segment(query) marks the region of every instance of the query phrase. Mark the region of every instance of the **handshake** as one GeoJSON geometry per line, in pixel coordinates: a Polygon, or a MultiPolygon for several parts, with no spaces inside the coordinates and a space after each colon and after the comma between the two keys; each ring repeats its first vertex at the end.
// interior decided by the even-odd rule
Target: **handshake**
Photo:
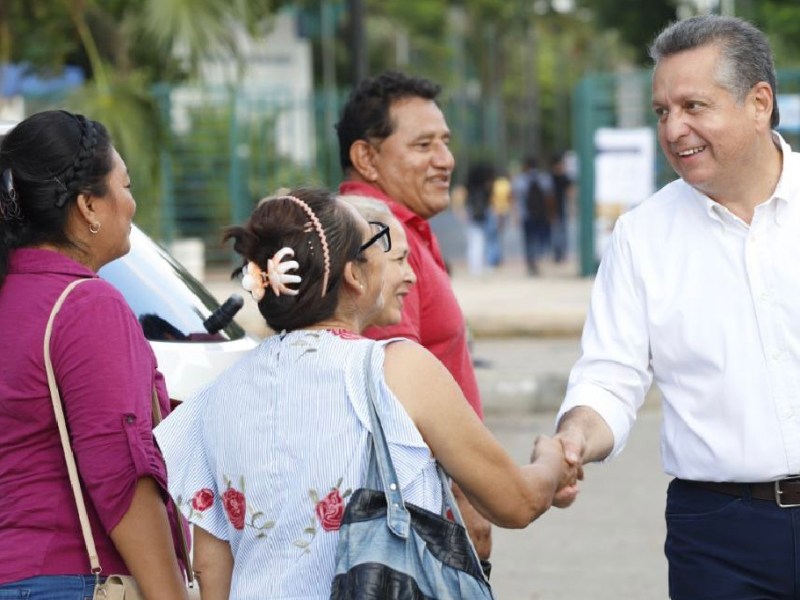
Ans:
{"type": "Polygon", "coordinates": [[[532,467],[538,467],[543,478],[543,483],[552,494],[551,505],[560,508],[569,507],[575,500],[579,492],[578,483],[584,476],[580,445],[576,444],[574,439],[569,436],[560,434],[553,436],[539,435],[536,439],[531,457],[532,467]]]}
{"type": "Polygon", "coordinates": [[[559,421],[557,433],[553,436],[540,436],[536,439],[531,459],[533,467],[539,466],[546,476],[550,477],[552,493],[551,505],[561,508],[566,508],[574,502],[578,493],[578,481],[583,479],[583,464],[604,459],[611,453],[614,445],[614,438],[611,430],[597,412],[590,408],[578,406],[568,411],[559,421]]]}

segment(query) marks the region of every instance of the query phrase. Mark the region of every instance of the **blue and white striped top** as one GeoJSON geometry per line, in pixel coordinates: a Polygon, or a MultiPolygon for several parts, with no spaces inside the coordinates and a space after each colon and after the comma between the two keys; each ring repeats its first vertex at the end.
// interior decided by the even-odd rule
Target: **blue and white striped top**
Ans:
{"type": "MultiPolygon", "coordinates": [[[[188,519],[221,540],[229,540],[235,560],[231,599],[328,599],[334,570],[339,521],[350,493],[366,482],[370,422],[363,364],[365,354],[376,342],[345,332],[306,330],[268,337],[258,348],[173,412],[155,431],[167,464],[170,491],[188,519]]],[[[376,353],[373,373],[380,373],[377,401],[390,450],[405,500],[435,512],[441,509],[441,489],[431,453],[411,419],[384,382],[382,353],[376,353]]]]}

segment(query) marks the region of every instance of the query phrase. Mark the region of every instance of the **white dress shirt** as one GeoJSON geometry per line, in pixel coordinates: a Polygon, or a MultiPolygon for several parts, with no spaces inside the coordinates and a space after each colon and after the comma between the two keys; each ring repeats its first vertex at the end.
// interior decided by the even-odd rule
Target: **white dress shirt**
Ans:
{"type": "Polygon", "coordinates": [[[558,418],[572,407],[583,405],[595,409],[612,429],[615,441],[611,456],[622,450],[650,384],[655,381],[663,395],[662,458],[665,473],[685,479],[705,481],[769,481],[800,472],[800,156],[775,134],[783,152],[783,172],[773,195],[757,207],[750,225],[681,180],[670,183],[642,204],[619,218],[597,275],[582,339],[582,355],[571,372],[567,394],[558,418]]]}

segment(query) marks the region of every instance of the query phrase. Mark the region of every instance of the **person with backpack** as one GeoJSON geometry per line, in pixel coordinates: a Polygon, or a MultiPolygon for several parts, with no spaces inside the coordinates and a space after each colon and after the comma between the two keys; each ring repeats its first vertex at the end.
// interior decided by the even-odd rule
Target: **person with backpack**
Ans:
{"type": "Polygon", "coordinates": [[[551,241],[550,233],[553,215],[553,193],[551,179],[537,168],[537,161],[532,155],[525,158],[523,171],[515,178],[513,189],[518,218],[522,226],[526,267],[528,275],[537,275],[539,271],[539,259],[549,248],[551,241]]]}
{"type": "Polygon", "coordinates": [[[466,188],[466,209],[468,217],[467,234],[467,261],[470,275],[480,276],[487,264],[487,233],[490,217],[490,200],[494,176],[494,168],[487,162],[478,162],[470,165],[467,175],[466,188]]]}

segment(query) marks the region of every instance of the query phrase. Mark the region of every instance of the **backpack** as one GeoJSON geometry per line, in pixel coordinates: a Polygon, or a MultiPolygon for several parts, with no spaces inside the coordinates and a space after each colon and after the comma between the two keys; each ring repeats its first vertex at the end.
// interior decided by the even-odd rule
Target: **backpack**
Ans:
{"type": "Polygon", "coordinates": [[[484,187],[474,188],[469,189],[467,193],[466,203],[472,220],[480,223],[486,219],[489,205],[490,191],[484,187]]]}
{"type": "Polygon", "coordinates": [[[549,221],[551,210],[550,206],[551,200],[544,191],[539,180],[539,174],[535,172],[530,175],[525,198],[525,202],[528,218],[537,221],[549,221]]]}

